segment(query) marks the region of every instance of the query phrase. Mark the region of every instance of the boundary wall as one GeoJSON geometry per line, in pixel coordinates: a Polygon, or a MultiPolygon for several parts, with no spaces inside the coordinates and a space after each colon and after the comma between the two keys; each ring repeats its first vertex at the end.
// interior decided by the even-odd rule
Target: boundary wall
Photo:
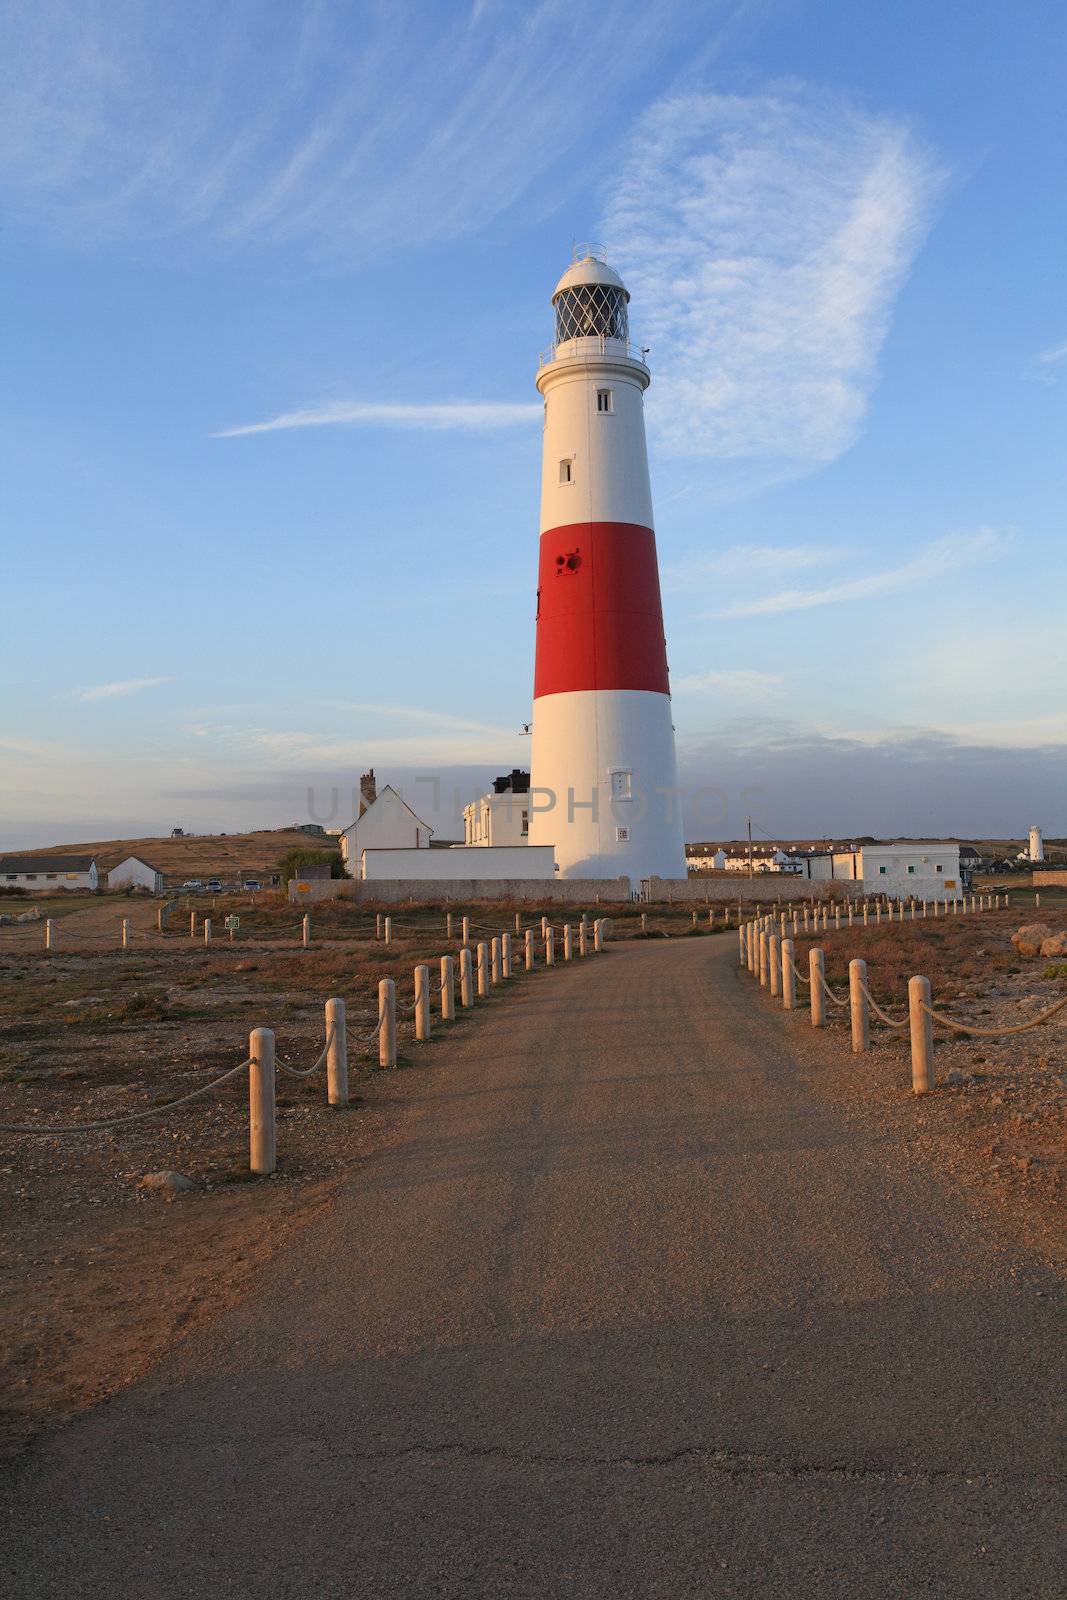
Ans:
{"type": "Polygon", "coordinates": [[[288,897],[291,902],[304,904],[338,898],[373,903],[399,904],[403,903],[466,904],[482,901],[528,901],[538,904],[553,902],[582,904],[631,902],[631,890],[629,877],[614,879],[482,879],[414,880],[408,879],[330,880],[294,879],[289,882],[288,897]]]}
{"type": "Polygon", "coordinates": [[[862,880],[812,880],[779,873],[757,873],[751,878],[746,874],[732,872],[700,875],[683,879],[669,879],[652,876],[649,880],[649,898],[654,901],[713,903],[735,903],[740,899],[746,903],[803,900],[824,901],[862,898],[865,891],[862,880]]]}

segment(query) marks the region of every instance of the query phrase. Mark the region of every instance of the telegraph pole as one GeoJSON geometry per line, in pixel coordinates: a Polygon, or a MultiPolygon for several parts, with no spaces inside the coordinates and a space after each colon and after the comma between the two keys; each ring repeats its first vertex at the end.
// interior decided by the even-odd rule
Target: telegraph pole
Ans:
{"type": "Polygon", "coordinates": [[[753,876],[753,854],[752,831],[752,820],[751,815],[746,816],[748,847],[747,845],[748,861],[748,876],[751,880],[753,876]]]}

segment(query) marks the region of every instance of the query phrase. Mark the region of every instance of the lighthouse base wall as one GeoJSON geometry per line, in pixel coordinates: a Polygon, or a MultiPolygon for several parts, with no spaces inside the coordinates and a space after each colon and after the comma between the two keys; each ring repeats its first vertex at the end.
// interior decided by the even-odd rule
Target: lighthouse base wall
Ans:
{"type": "Polygon", "coordinates": [[[684,879],[686,868],[670,699],[664,694],[644,690],[594,689],[540,695],[534,702],[529,829],[529,844],[553,846],[561,877],[614,878],[625,873],[636,884],[652,875],[684,879]]]}

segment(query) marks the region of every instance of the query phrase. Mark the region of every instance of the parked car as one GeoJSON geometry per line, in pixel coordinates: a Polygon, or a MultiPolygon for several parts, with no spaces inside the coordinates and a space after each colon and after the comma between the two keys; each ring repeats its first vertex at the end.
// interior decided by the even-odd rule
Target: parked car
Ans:
{"type": "Polygon", "coordinates": [[[242,888],[249,891],[257,891],[261,889],[261,884],[259,880],[253,878],[243,879],[242,888]]]}
{"type": "Polygon", "coordinates": [[[223,889],[223,885],[221,879],[213,878],[206,883],[206,891],[213,893],[221,893],[223,889]]]}
{"type": "Polygon", "coordinates": [[[182,888],[188,890],[200,890],[202,887],[202,881],[198,879],[192,879],[184,881],[182,888]]]}

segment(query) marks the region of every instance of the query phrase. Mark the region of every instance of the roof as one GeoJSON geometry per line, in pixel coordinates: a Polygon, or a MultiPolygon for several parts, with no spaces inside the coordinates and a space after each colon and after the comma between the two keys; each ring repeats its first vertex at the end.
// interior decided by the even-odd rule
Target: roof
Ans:
{"type": "Polygon", "coordinates": [[[0,857],[0,873],[8,873],[89,872],[96,860],[95,856],[67,855],[13,855],[0,857]]]}
{"type": "Polygon", "coordinates": [[[388,803],[396,802],[405,809],[418,825],[432,834],[434,830],[417,815],[390,784],[386,784],[377,794],[375,799],[362,810],[359,815],[342,833],[347,834],[367,817],[371,811],[387,801],[387,797],[391,797],[388,803]]]}
{"type": "Polygon", "coordinates": [[[135,862],[153,872],[162,876],[162,870],[144,858],[136,855],[132,855],[125,857],[109,870],[109,876],[126,864],[130,862],[135,862]]]}
{"type": "Polygon", "coordinates": [[[591,254],[571,265],[558,282],[552,296],[553,303],[563,290],[586,284],[602,284],[621,289],[628,301],[630,297],[618,274],[595,256],[591,254]]]}

